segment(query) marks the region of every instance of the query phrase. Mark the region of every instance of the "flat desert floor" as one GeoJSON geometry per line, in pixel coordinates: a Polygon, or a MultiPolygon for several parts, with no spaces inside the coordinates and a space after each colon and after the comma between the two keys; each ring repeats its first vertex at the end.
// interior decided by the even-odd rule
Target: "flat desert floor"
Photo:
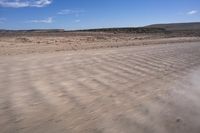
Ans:
{"type": "Polygon", "coordinates": [[[7,55],[8,51],[4,51],[6,49],[1,49],[2,55],[0,58],[0,132],[3,133],[199,133],[200,131],[200,42],[181,43],[141,46],[134,46],[115,48],[83,50],[75,51],[48,53],[20,54],[15,56],[7,55]]]}

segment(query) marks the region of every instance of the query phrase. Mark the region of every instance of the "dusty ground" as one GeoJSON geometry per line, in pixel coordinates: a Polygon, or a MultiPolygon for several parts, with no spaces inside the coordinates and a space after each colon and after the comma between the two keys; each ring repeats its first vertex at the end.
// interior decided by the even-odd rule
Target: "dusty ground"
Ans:
{"type": "MultiPolygon", "coordinates": [[[[15,56],[7,56],[7,54],[13,55],[10,50],[2,53],[5,49],[1,47],[0,66],[0,133],[199,133],[200,131],[200,77],[200,42],[190,43],[165,44],[142,46],[86,50],[67,52],[43,53],[41,54],[37,53],[24,55],[26,51],[23,54],[15,56]]],[[[14,54],[20,54],[21,51],[14,54]]],[[[14,47],[13,51],[17,51],[14,47]]]]}
{"type": "Polygon", "coordinates": [[[4,34],[0,33],[0,55],[17,55],[21,54],[44,53],[52,53],[60,51],[70,51],[79,50],[94,49],[105,48],[122,47],[143,45],[158,44],[174,43],[181,42],[200,42],[200,36],[190,36],[182,37],[181,35],[174,37],[170,37],[173,35],[164,34],[160,33],[148,34],[147,33],[135,34],[132,33],[128,34],[118,33],[118,34],[98,32],[76,32],[62,33],[57,33],[23,33],[8,33],[4,34]]]}

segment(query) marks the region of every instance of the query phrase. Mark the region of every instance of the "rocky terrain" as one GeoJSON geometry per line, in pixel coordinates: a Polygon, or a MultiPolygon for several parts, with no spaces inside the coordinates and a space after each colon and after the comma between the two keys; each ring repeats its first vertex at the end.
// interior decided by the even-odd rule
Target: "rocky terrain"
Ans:
{"type": "Polygon", "coordinates": [[[94,29],[74,31],[66,31],[61,29],[47,30],[22,30],[18,31],[0,30],[0,55],[16,55],[21,54],[42,53],[77,50],[94,49],[104,48],[121,47],[132,46],[169,43],[184,42],[196,42],[200,40],[200,31],[197,27],[199,26],[195,23],[196,25],[192,26],[188,24],[183,24],[177,24],[177,29],[173,27],[176,24],[164,25],[154,25],[145,27],[133,28],[114,28],[94,29]],[[184,27],[186,25],[187,29],[183,28],[182,29],[179,27],[184,27]],[[188,28],[191,27],[191,30],[188,28]]]}

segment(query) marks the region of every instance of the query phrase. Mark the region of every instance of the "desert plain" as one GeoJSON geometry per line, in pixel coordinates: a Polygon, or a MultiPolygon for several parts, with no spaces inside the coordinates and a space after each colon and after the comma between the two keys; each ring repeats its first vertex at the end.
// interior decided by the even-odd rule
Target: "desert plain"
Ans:
{"type": "Polygon", "coordinates": [[[200,34],[199,30],[189,30],[153,28],[150,26],[149,28],[129,29],[109,29],[78,31],[51,31],[6,31],[2,30],[0,33],[0,132],[3,133],[200,133],[200,67],[200,34]]]}

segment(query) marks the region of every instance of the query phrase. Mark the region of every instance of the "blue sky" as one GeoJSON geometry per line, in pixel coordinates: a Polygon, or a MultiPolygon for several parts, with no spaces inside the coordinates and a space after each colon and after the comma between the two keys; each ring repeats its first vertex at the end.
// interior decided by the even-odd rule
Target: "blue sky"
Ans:
{"type": "Polygon", "coordinates": [[[0,29],[19,29],[52,28],[73,29],[101,28],[106,27],[129,27],[142,26],[157,23],[163,23],[186,22],[196,22],[200,21],[200,0],[0,0],[0,29]]]}

